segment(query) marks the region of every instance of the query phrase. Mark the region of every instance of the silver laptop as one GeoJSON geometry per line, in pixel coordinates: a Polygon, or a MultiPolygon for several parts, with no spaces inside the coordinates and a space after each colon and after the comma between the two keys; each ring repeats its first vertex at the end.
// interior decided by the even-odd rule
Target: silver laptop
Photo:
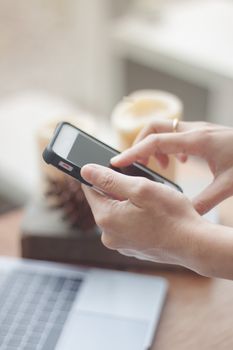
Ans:
{"type": "Polygon", "coordinates": [[[108,270],[75,268],[59,264],[16,259],[0,258],[0,350],[101,350],[143,350],[151,347],[165,297],[167,288],[167,284],[164,279],[131,273],[108,270]]]}

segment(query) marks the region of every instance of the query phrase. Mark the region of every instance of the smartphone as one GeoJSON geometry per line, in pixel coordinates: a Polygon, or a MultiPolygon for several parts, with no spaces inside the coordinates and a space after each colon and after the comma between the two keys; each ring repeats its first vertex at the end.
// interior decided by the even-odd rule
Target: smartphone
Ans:
{"type": "Polygon", "coordinates": [[[43,158],[47,164],[51,164],[65,173],[68,174],[74,178],[87,185],[92,186],[91,184],[87,182],[81,177],[80,172],[81,168],[86,164],[93,163],[112,168],[112,169],[125,175],[145,177],[150,180],[167,185],[181,192],[183,191],[178,185],[167,179],[157,173],[142,165],[137,163],[134,163],[128,166],[119,168],[113,167],[110,163],[110,159],[119,153],[118,151],[88,134],[80,129],[66,122],[62,122],[56,128],[51,141],[44,151],[43,154],[43,158]]]}

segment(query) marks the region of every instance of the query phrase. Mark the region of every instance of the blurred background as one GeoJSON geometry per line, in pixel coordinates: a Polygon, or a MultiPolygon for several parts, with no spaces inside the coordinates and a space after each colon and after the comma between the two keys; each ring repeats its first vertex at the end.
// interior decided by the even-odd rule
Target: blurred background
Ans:
{"type": "Polygon", "coordinates": [[[36,133],[39,127],[54,117],[77,114],[94,118],[103,131],[108,124],[111,112],[118,101],[133,91],[144,89],[162,89],[177,95],[184,103],[184,120],[206,120],[233,126],[233,94],[233,4],[232,0],[60,0],[7,0],[0,0],[0,180],[1,210],[24,201],[37,189],[39,174],[39,153],[36,140],[36,133]]]}

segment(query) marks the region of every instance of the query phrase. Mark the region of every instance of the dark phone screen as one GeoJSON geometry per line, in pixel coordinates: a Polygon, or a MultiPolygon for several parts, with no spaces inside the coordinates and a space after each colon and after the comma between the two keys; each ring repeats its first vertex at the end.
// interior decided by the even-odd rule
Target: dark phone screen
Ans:
{"type": "Polygon", "coordinates": [[[163,178],[156,174],[155,174],[148,169],[140,166],[141,165],[131,165],[126,167],[118,168],[111,166],[110,159],[118,153],[104,145],[95,140],[90,138],[84,134],[79,133],[68,155],[67,159],[81,168],[83,166],[89,163],[93,163],[105,166],[110,167],[115,170],[126,175],[147,177],[148,179],[159,182],[163,183],[167,182],[163,178]]]}

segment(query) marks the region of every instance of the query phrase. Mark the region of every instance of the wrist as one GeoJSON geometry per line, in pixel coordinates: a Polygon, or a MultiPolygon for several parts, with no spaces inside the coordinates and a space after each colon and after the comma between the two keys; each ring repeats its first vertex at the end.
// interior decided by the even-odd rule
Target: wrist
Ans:
{"type": "MultiPolygon", "coordinates": [[[[171,240],[167,241],[165,247],[162,251],[163,252],[161,262],[173,264],[183,266],[200,274],[205,275],[204,269],[207,267],[208,262],[208,258],[206,252],[208,249],[208,242],[207,237],[204,237],[205,232],[208,232],[208,223],[202,217],[198,216],[198,217],[186,219],[183,219],[173,232],[173,236],[171,240]]],[[[158,258],[158,253],[157,249],[153,249],[151,254],[158,258]]]]}
{"type": "Polygon", "coordinates": [[[190,268],[196,272],[201,275],[209,277],[213,275],[211,273],[212,257],[214,254],[214,250],[211,238],[212,226],[213,225],[201,218],[201,220],[196,224],[194,229],[192,233],[192,241],[189,258],[192,265],[190,268]]]}
{"type": "Polygon", "coordinates": [[[189,268],[204,276],[211,277],[216,277],[229,279],[233,279],[233,232],[232,228],[222,226],[210,223],[202,219],[203,220],[200,224],[196,226],[193,236],[192,246],[188,263],[190,264],[189,268]]]}
{"type": "Polygon", "coordinates": [[[206,276],[210,276],[212,257],[214,254],[214,250],[213,243],[211,240],[212,226],[215,226],[206,221],[201,217],[191,222],[189,221],[185,224],[184,222],[184,229],[181,231],[184,233],[182,239],[182,243],[178,252],[177,252],[180,259],[179,263],[183,266],[198,273],[198,274],[206,276]]]}

